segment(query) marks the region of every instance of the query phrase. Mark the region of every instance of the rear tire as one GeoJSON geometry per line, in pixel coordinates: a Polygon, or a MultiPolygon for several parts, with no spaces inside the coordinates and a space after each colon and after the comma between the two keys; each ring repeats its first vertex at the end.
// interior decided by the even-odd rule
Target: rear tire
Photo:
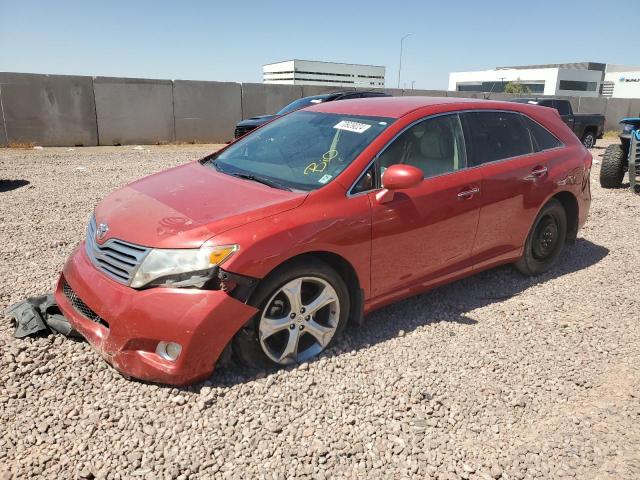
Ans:
{"type": "Polygon", "coordinates": [[[611,145],[606,148],[602,161],[600,175],[600,185],[604,188],[621,188],[626,168],[627,155],[621,145],[611,145]]]}
{"type": "Polygon", "coordinates": [[[595,147],[596,143],[596,136],[593,132],[589,131],[588,131],[583,134],[583,135],[581,140],[584,146],[588,149],[595,147]]]}
{"type": "Polygon", "coordinates": [[[232,346],[235,357],[244,365],[261,369],[289,365],[309,360],[331,346],[346,326],[350,305],[348,288],[340,275],[323,262],[316,259],[304,259],[278,268],[263,280],[249,302],[261,310],[235,335],[232,346]]]}
{"type": "Polygon", "coordinates": [[[532,276],[544,273],[554,265],[563,249],[566,241],[567,233],[567,221],[565,209],[558,200],[552,199],[541,210],[535,220],[525,243],[523,255],[514,266],[523,274],[532,276]]]}

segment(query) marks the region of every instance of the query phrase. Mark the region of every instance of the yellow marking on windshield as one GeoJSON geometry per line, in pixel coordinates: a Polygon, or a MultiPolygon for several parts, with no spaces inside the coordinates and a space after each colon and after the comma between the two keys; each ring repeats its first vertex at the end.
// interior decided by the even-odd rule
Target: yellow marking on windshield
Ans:
{"type": "Polygon", "coordinates": [[[323,172],[326,168],[328,164],[327,162],[313,162],[307,166],[304,171],[305,176],[306,175],[310,173],[316,173],[323,172]]]}
{"type": "Polygon", "coordinates": [[[323,154],[321,162],[312,162],[305,168],[304,173],[306,176],[310,173],[317,173],[324,172],[329,164],[330,161],[338,156],[338,151],[334,149],[331,149],[323,154]]]}
{"type": "Polygon", "coordinates": [[[334,149],[331,149],[323,154],[323,161],[328,162],[334,158],[338,155],[338,151],[334,149]]]}

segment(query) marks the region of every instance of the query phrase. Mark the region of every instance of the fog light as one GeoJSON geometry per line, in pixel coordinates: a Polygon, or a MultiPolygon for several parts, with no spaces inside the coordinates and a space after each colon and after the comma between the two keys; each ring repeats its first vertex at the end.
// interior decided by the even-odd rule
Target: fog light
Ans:
{"type": "Polygon", "coordinates": [[[172,342],[162,342],[162,341],[157,344],[156,353],[165,360],[174,361],[179,357],[182,348],[180,344],[172,342]]]}

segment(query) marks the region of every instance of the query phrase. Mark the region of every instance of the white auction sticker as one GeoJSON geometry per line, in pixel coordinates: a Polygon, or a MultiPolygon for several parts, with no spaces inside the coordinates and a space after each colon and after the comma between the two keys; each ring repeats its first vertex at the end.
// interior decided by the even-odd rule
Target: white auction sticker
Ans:
{"type": "Polygon", "coordinates": [[[325,184],[332,178],[332,175],[326,174],[318,180],[318,183],[325,184]]]}
{"type": "Polygon", "coordinates": [[[353,121],[348,121],[344,120],[336,124],[333,128],[341,130],[350,131],[350,132],[359,133],[359,134],[364,132],[371,127],[371,125],[353,121]]]}

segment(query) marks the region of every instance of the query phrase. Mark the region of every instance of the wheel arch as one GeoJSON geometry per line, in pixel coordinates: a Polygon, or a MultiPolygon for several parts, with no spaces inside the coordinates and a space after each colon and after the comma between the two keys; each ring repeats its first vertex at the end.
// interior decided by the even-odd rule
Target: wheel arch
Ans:
{"type": "Polygon", "coordinates": [[[542,209],[550,200],[555,199],[561,203],[566,213],[567,221],[567,233],[566,242],[572,244],[576,241],[579,225],[579,205],[576,197],[571,191],[561,191],[550,197],[541,208],[542,209]]]}
{"type": "Polygon", "coordinates": [[[260,283],[279,269],[284,268],[289,264],[311,258],[321,261],[336,271],[344,281],[348,289],[350,302],[350,310],[348,320],[361,324],[363,319],[364,301],[364,290],[357,272],[353,266],[346,258],[334,252],[322,250],[310,251],[294,255],[284,260],[274,267],[260,281],[260,283]]]}

